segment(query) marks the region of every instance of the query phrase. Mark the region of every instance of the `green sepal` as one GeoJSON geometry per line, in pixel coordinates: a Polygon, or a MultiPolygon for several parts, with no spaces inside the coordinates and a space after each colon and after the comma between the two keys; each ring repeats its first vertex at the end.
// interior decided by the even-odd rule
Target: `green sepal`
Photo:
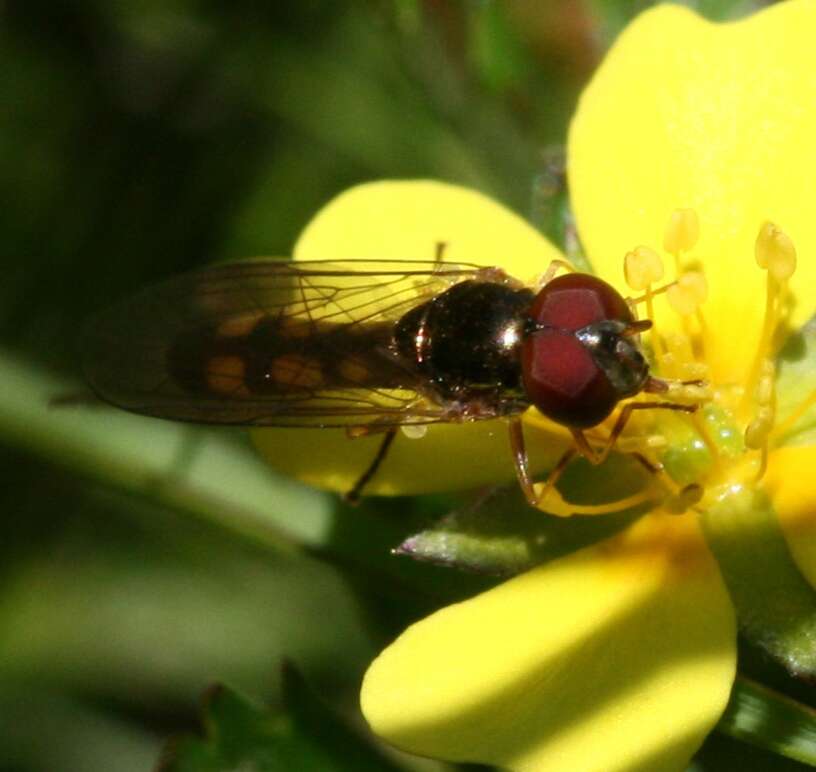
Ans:
{"type": "Polygon", "coordinates": [[[186,737],[171,742],[159,765],[159,772],[222,772],[227,770],[250,769],[256,772],[312,772],[319,769],[328,772],[397,772],[401,769],[350,729],[307,688],[302,678],[292,666],[283,667],[283,709],[274,712],[258,706],[244,696],[223,685],[212,687],[205,696],[203,722],[205,738],[186,737]]]}
{"type": "Polygon", "coordinates": [[[813,678],[816,673],[816,593],[798,569],[790,553],[776,515],[767,497],[760,491],[743,488],[730,491],[703,514],[702,521],[707,540],[719,563],[722,574],[736,608],[741,632],[753,643],[779,662],[796,677],[813,678]]]}
{"type": "Polygon", "coordinates": [[[737,677],[728,706],[717,726],[717,731],[739,740],[811,766],[816,766],[816,710],[744,677],[737,677]]]}
{"type": "MultiPolygon", "coordinates": [[[[517,484],[484,492],[467,505],[451,513],[432,526],[408,537],[393,551],[419,560],[475,572],[500,576],[511,576],[610,536],[628,524],[644,511],[644,507],[603,516],[562,518],[549,515],[526,504],[517,484]]],[[[559,490],[568,501],[579,504],[597,504],[625,497],[643,486],[643,470],[630,458],[614,454],[603,466],[595,468],[581,460],[570,465],[559,484],[559,490]]]]}

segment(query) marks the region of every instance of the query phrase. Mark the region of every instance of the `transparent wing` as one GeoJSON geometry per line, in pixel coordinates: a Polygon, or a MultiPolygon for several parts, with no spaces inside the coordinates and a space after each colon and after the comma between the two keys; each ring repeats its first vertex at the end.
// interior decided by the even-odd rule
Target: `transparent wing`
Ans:
{"type": "Polygon", "coordinates": [[[446,419],[445,405],[435,404],[409,362],[400,361],[390,344],[394,324],[404,313],[462,281],[478,277],[479,266],[418,261],[315,261],[291,262],[259,260],[226,264],[178,277],[145,291],[93,319],[85,334],[85,371],[88,382],[102,399],[125,409],[158,417],[207,423],[282,426],[350,426],[376,424],[430,423],[446,419]]]}

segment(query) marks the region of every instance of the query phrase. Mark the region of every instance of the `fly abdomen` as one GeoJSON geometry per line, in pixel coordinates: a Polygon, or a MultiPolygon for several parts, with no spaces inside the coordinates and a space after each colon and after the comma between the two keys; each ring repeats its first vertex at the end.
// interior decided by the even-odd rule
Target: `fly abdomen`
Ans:
{"type": "Polygon", "coordinates": [[[369,325],[320,323],[295,317],[258,315],[253,317],[230,319],[216,327],[188,333],[178,338],[167,351],[167,368],[170,375],[183,390],[196,394],[212,394],[231,397],[278,396],[352,388],[403,388],[413,383],[413,378],[389,353],[393,325],[382,323],[369,325]]]}

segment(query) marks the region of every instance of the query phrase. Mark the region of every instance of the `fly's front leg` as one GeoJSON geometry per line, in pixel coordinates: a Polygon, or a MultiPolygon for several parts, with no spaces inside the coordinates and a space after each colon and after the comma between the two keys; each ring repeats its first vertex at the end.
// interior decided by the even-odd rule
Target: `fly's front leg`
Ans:
{"type": "Polygon", "coordinates": [[[606,460],[626,426],[633,412],[639,410],[669,410],[690,413],[694,413],[697,409],[698,405],[689,405],[667,402],[630,402],[623,407],[617,419],[609,436],[603,446],[599,451],[592,448],[584,433],[580,430],[574,429],[572,432],[577,448],[581,455],[594,465],[600,465],[606,460]]]}
{"type": "Polygon", "coordinates": [[[540,290],[554,278],[559,269],[569,272],[575,272],[575,268],[567,261],[560,259],[555,259],[550,262],[548,267],[543,274],[541,274],[535,282],[536,290],[540,290]]]}

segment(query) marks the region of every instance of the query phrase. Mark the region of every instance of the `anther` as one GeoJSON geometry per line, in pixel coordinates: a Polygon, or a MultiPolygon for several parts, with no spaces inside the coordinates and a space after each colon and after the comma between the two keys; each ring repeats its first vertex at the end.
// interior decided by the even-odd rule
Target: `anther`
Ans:
{"type": "Polygon", "coordinates": [[[761,227],[755,243],[755,257],[758,265],[762,268],[768,270],[770,275],[779,282],[787,280],[795,272],[797,256],[794,245],[790,237],[777,226],[770,222],[765,222],[761,227]]]}
{"type": "Polygon", "coordinates": [[[757,385],[757,390],[756,394],[757,402],[761,405],[767,405],[771,403],[774,397],[774,388],[776,372],[774,361],[767,359],[762,362],[760,379],[757,385]]]}
{"type": "Polygon", "coordinates": [[[673,402],[677,402],[701,405],[705,402],[710,402],[713,397],[710,386],[704,381],[678,381],[665,378],[657,378],[653,376],[648,379],[643,387],[643,391],[649,394],[658,394],[673,402]]]}
{"type": "Polygon", "coordinates": [[[764,475],[767,465],[769,439],[775,425],[776,414],[775,397],[775,381],[776,371],[775,364],[770,358],[766,358],[761,364],[759,377],[756,388],[756,400],[758,407],[753,418],[745,429],[744,438],[746,448],[760,451],[760,462],[757,476],[758,480],[764,475]]]}
{"type": "Polygon", "coordinates": [[[685,404],[701,404],[712,400],[713,396],[710,387],[704,383],[687,383],[676,381],[666,381],[668,388],[665,394],[666,398],[673,401],[685,404]]]}
{"type": "Polygon", "coordinates": [[[764,446],[773,427],[774,421],[774,411],[769,405],[758,409],[755,417],[747,426],[745,432],[745,444],[747,448],[754,450],[759,450],[764,446]]]}
{"type": "Polygon", "coordinates": [[[667,352],[662,361],[665,373],[669,377],[683,381],[706,380],[708,376],[708,368],[705,363],[697,361],[694,357],[691,339],[688,335],[677,332],[670,332],[665,337],[667,352]]]}
{"type": "MultiPolygon", "coordinates": [[[[646,305],[646,316],[654,322],[654,312],[652,284],[660,280],[664,273],[663,263],[659,255],[653,250],[645,246],[640,246],[624,255],[624,271],[625,279],[629,287],[639,292],[645,291],[643,299],[646,305]]],[[[655,357],[659,362],[664,352],[660,337],[656,329],[654,329],[651,336],[655,357]]]]}
{"type": "Polygon", "coordinates": [[[632,289],[639,292],[647,289],[652,284],[661,280],[664,274],[664,268],[660,256],[653,250],[645,246],[640,246],[627,253],[624,259],[624,274],[627,285],[632,289]]]}
{"type": "Polygon", "coordinates": [[[663,503],[663,508],[671,514],[682,514],[699,503],[703,496],[705,490],[698,484],[694,483],[686,486],[673,496],[667,497],[663,503]]]}
{"type": "Polygon", "coordinates": [[[670,216],[664,235],[664,250],[676,257],[683,253],[690,251],[697,243],[699,236],[699,221],[695,210],[688,208],[674,210],[670,216]]]}
{"type": "Polygon", "coordinates": [[[766,444],[775,422],[775,379],[776,369],[772,360],[767,359],[762,362],[761,372],[756,389],[756,400],[758,407],[754,417],[745,430],[745,443],[747,448],[755,450],[762,449],[766,444]]]}
{"type": "Polygon", "coordinates": [[[669,303],[676,312],[682,316],[690,316],[696,313],[700,305],[707,299],[707,283],[702,273],[693,271],[682,274],[674,285],[667,290],[667,298],[669,303]]]}

